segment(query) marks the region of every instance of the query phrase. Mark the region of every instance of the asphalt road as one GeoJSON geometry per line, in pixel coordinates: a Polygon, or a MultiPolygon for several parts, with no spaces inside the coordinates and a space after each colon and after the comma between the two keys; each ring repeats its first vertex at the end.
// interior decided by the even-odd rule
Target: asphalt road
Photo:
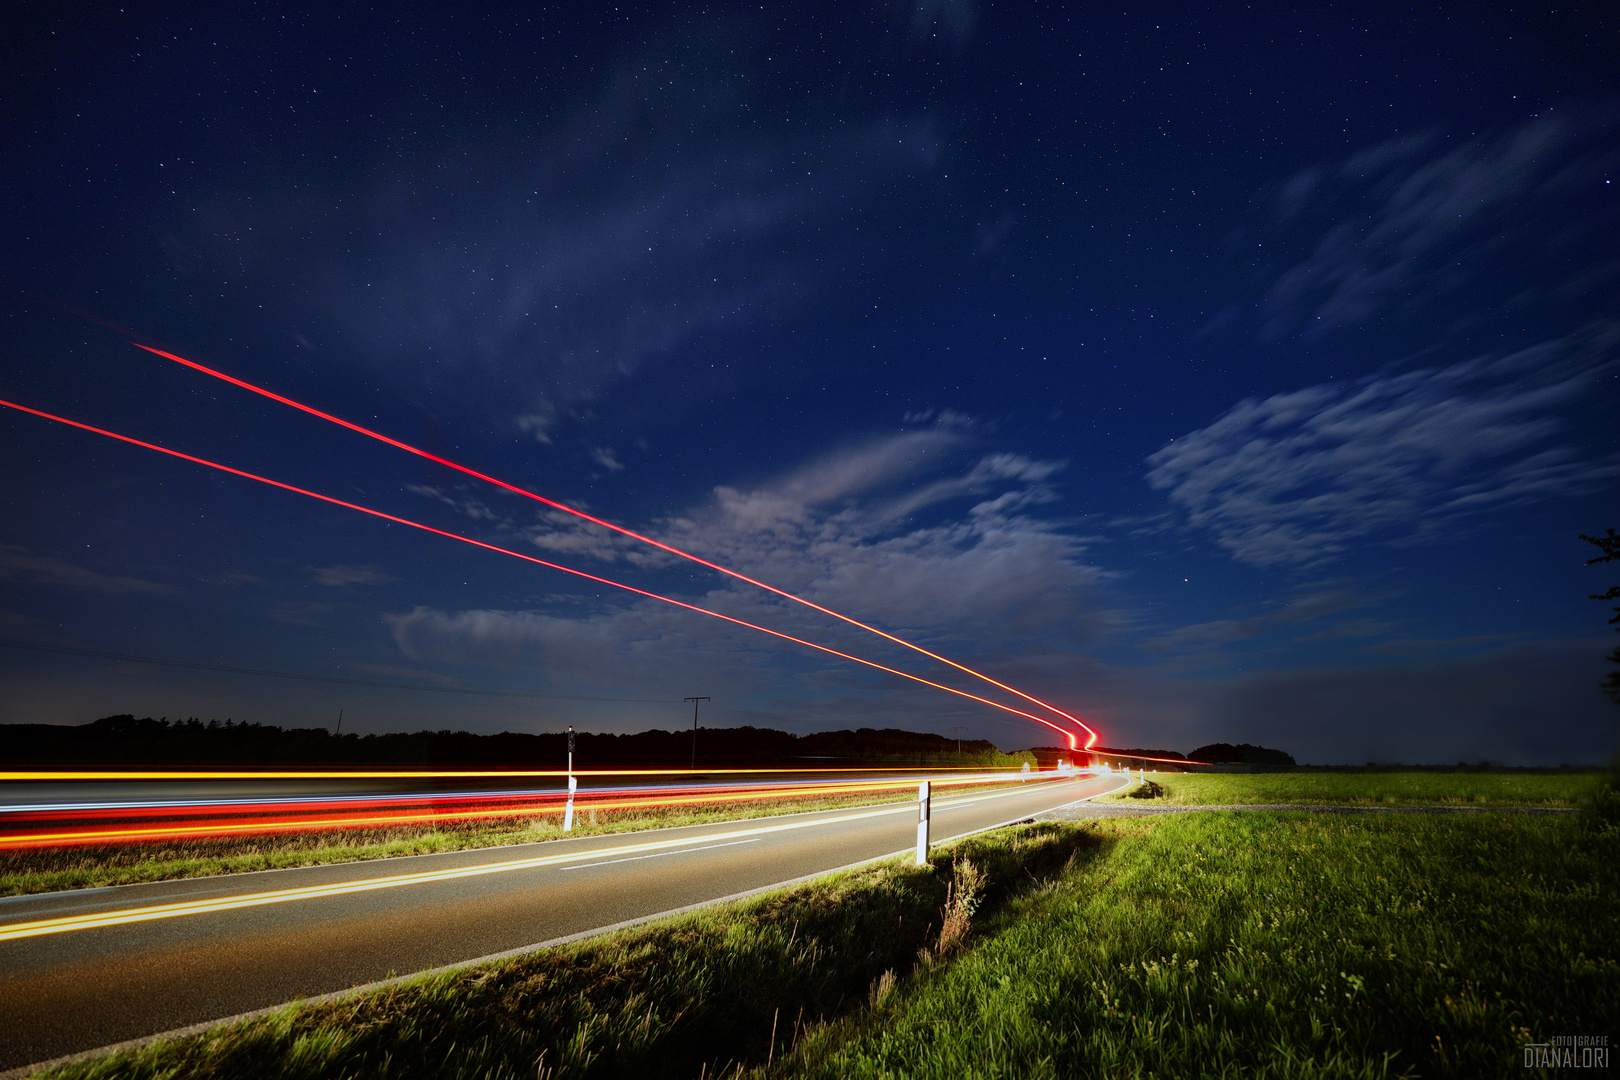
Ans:
{"type": "MultiPolygon", "coordinates": [[[[916,804],[911,802],[425,856],[0,899],[0,1013],[5,1019],[0,1071],[403,974],[454,964],[733,895],[905,850],[915,844],[916,804]]],[[[1118,786],[1118,776],[1028,783],[1009,790],[934,798],[932,836],[939,841],[1026,817],[1118,786]]]]}

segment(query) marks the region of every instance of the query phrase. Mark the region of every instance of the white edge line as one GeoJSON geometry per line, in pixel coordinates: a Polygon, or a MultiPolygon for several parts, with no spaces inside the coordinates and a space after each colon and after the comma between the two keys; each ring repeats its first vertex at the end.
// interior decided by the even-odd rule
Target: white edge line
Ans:
{"type": "MultiPolygon", "coordinates": [[[[197,878],[179,878],[145,882],[132,882],[81,890],[60,890],[51,892],[0,897],[0,902],[26,900],[72,893],[101,892],[147,888],[179,881],[195,881],[242,878],[257,875],[283,874],[321,868],[336,868],[384,862],[396,863],[493,850],[597,840],[633,835],[739,825],[791,817],[844,812],[850,807],[834,807],[818,810],[794,810],[789,812],[690,824],[611,831],[576,837],[561,836],[509,845],[502,844],[350,861],[278,867],[204,875],[197,878]]],[[[916,803],[915,797],[893,803],[869,803],[866,807],[893,807],[916,803]]],[[[1030,774],[1038,779],[1033,785],[1062,782],[1067,778],[1030,774]]],[[[10,1080],[11,1072],[0,1073],[0,1080],[10,1080]]],[[[968,791],[967,796],[980,794],[968,791]]],[[[1022,781],[1020,787],[1030,782],[1022,781]]]]}
{"type": "MultiPolygon", "coordinates": [[[[693,842],[695,838],[678,838],[586,851],[470,865],[443,870],[358,879],[326,885],[236,895],[212,901],[197,900],[153,905],[143,908],[112,909],[103,913],[22,921],[0,924],[0,941],[19,940],[32,937],[263,906],[481,876],[526,869],[554,868],[599,855],[672,848],[693,842]],[[64,923],[48,930],[33,929],[21,934],[17,930],[64,923]]],[[[776,816],[725,824],[758,825],[754,828],[713,833],[701,839],[724,840],[739,836],[762,836],[907,812],[909,802],[850,808],[854,812],[821,811],[841,815],[768,825],[758,823],[778,821],[776,816]]],[[[1024,787],[941,797],[951,803],[944,810],[1028,792],[1024,787]]],[[[639,834],[634,830],[618,835],[632,837],[639,834]]]]}
{"type": "MultiPolygon", "coordinates": [[[[1075,807],[1106,795],[1114,794],[1138,783],[1139,781],[1127,777],[1124,784],[1109,791],[1097,793],[1046,811],[1040,813],[1050,813],[1075,807]]],[[[4,1074],[0,1074],[0,1080],[7,1080],[4,1074]]]]}
{"type": "Polygon", "coordinates": [[[734,846],[759,841],[757,837],[704,847],[684,849],[649,854],[595,863],[589,863],[562,867],[561,871],[566,872],[647,859],[714,850],[725,847],[734,846]]]}
{"type": "MultiPolygon", "coordinates": [[[[147,1046],[156,1042],[201,1034],[218,1027],[268,1016],[290,1008],[323,1004],[485,964],[511,959],[599,936],[793,886],[901,856],[914,855],[914,844],[898,851],[723,896],[488,955],[328,993],[166,1031],[0,1072],[0,1080],[18,1080],[36,1073],[147,1046]]],[[[1035,815],[1024,815],[933,841],[942,844],[980,833],[1028,821],[1035,815]]],[[[1097,796],[1090,796],[1054,809],[1077,805],[1097,796]]]]}

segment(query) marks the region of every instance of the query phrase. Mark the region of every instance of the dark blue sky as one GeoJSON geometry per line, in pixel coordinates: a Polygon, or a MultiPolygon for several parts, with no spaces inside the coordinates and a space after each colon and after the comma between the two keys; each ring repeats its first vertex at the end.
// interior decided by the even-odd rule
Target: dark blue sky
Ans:
{"type": "MultiPolygon", "coordinates": [[[[1597,689],[1613,639],[1591,594],[1612,584],[1576,536],[1620,524],[1620,64],[1620,22],[1598,10],[1383,6],[999,5],[923,0],[911,5],[229,6],[156,17],[107,5],[9,15],[0,138],[5,347],[0,396],[696,602],[933,677],[940,671],[834,624],[132,348],[133,335],[676,544],[912,638],[1093,719],[1113,746],[1259,741],[1313,761],[1599,761],[1613,749],[1615,711],[1597,689]]],[[[860,724],[970,733],[1010,748],[1046,741],[1042,728],[712,621],[8,411],[1,419],[0,638],[18,643],[390,683],[635,701],[495,697],[289,680],[0,647],[0,721],[81,722],[114,712],[327,725],[344,709],[345,730],[639,728],[685,723],[684,695],[713,696],[705,722],[811,730],[860,724]]]]}

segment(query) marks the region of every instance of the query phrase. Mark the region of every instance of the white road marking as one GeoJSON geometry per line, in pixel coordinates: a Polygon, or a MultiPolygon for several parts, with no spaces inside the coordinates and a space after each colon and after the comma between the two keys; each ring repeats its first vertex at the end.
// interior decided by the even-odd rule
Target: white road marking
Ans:
{"type": "Polygon", "coordinates": [[[658,853],[572,866],[562,867],[563,872],[641,860],[710,850],[743,844],[757,842],[757,838],[752,839],[733,841],[728,843],[711,845],[705,847],[658,853]]]}

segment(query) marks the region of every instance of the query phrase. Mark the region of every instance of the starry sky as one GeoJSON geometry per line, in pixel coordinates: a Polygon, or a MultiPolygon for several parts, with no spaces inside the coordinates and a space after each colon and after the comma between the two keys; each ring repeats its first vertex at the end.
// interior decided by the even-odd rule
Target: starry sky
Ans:
{"type": "MultiPolygon", "coordinates": [[[[747,619],[971,690],[973,680],[803,608],[140,351],[136,340],[194,359],[807,596],[1079,712],[1115,747],[1256,741],[1313,762],[1600,762],[1614,750],[1617,713],[1597,689],[1614,636],[1595,594],[1615,581],[1579,537],[1620,523],[1620,20],[1595,6],[915,3],[175,5],[161,15],[109,5],[22,5],[6,17],[0,144],[2,397],[747,619]]],[[[116,712],[209,718],[355,730],[638,730],[691,723],[686,696],[709,695],[702,722],[794,730],[886,725],[989,739],[1008,749],[1054,741],[1027,721],[679,609],[7,410],[0,417],[0,722],[79,723],[116,712]]]]}

